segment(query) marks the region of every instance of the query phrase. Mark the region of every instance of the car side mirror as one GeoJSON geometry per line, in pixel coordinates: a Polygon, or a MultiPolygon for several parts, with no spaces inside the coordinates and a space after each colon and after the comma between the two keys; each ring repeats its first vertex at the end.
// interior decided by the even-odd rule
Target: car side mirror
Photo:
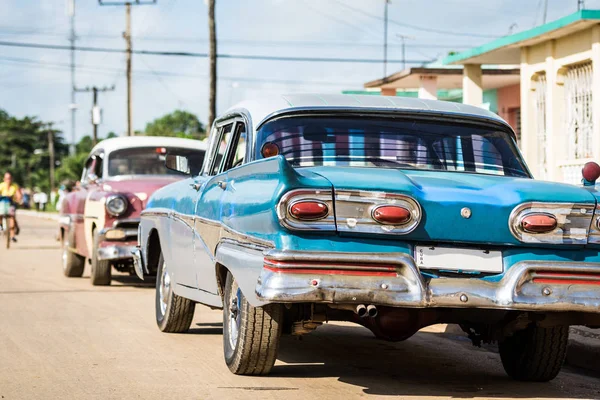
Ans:
{"type": "Polygon", "coordinates": [[[595,185],[597,179],[600,178],[600,165],[594,162],[587,162],[582,169],[583,183],[584,186],[591,186],[595,185]]]}
{"type": "Polygon", "coordinates": [[[187,175],[191,175],[190,164],[190,160],[185,156],[173,154],[167,154],[165,160],[165,167],[170,170],[171,170],[187,175]]]}
{"type": "Polygon", "coordinates": [[[89,175],[88,173],[87,179],[88,183],[93,184],[99,183],[98,182],[99,178],[98,177],[96,174],[92,173],[90,173],[89,175]]]}

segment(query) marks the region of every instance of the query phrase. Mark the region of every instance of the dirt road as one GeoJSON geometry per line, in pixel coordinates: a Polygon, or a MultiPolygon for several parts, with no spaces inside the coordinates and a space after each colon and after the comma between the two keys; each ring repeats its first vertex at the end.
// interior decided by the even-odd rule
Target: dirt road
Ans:
{"type": "Polygon", "coordinates": [[[163,334],[156,328],[154,318],[154,288],[132,277],[119,275],[111,287],[92,287],[86,273],[81,279],[64,278],[61,271],[59,245],[53,238],[55,222],[23,217],[21,241],[8,251],[0,249],[0,399],[122,399],[129,398],[152,399],[346,399],[397,396],[406,399],[488,398],[492,399],[553,398],[600,399],[600,379],[566,368],[555,381],[547,384],[532,384],[513,382],[504,375],[497,353],[489,350],[474,348],[464,339],[433,332],[422,332],[404,343],[379,342],[364,328],[348,325],[327,325],[301,340],[284,337],[276,367],[270,377],[243,377],[231,375],[223,362],[221,312],[198,306],[192,328],[187,334],[163,334]]]}

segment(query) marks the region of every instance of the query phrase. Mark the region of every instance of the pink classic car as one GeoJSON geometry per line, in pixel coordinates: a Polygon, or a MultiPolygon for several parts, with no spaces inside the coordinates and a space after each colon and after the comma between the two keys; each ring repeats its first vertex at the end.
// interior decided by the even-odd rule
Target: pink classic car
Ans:
{"type": "Polygon", "coordinates": [[[156,190],[185,176],[167,169],[164,162],[167,153],[185,154],[190,160],[190,173],[197,173],[201,167],[206,149],[205,143],[195,140],[166,137],[122,137],[103,141],[93,148],[84,166],[80,187],[67,195],[61,206],[60,215],[60,235],[62,243],[62,262],[64,274],[68,277],[82,277],[87,259],[91,267],[90,277],[92,285],[109,285],[111,281],[111,272],[113,266],[117,271],[133,273],[132,252],[137,244],[137,232],[141,210],[145,208],[148,198],[156,190]]]}

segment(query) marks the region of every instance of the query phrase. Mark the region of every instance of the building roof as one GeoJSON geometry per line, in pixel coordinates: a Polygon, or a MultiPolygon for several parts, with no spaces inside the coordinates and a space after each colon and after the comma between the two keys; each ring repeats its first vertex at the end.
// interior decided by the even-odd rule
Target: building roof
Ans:
{"type": "Polygon", "coordinates": [[[460,103],[402,97],[361,95],[327,94],[293,94],[289,95],[268,96],[241,102],[222,115],[228,115],[242,109],[247,110],[251,115],[255,130],[272,115],[281,113],[308,110],[322,111],[329,109],[340,109],[353,111],[370,110],[429,112],[444,114],[452,114],[479,117],[504,122],[498,115],[481,108],[460,103]]]}
{"type": "MultiPolygon", "coordinates": [[[[368,82],[364,84],[364,88],[381,88],[404,89],[412,89],[420,87],[420,78],[423,76],[433,76],[437,77],[437,87],[444,89],[451,89],[462,88],[463,68],[450,67],[414,67],[398,72],[383,78],[368,82]]],[[[483,89],[493,89],[520,83],[520,68],[499,68],[482,68],[483,89]]]]}
{"type": "Polygon", "coordinates": [[[577,12],[556,20],[522,32],[502,37],[478,47],[446,57],[442,62],[447,65],[450,64],[520,64],[520,48],[537,44],[541,42],[562,37],[587,28],[595,24],[598,24],[600,20],[600,10],[581,10],[577,12]]]}
{"type": "Polygon", "coordinates": [[[120,149],[128,148],[151,147],[174,147],[204,150],[208,149],[206,141],[172,137],[148,136],[129,136],[127,137],[120,137],[107,139],[100,142],[93,148],[92,152],[102,149],[107,153],[120,149]]]}

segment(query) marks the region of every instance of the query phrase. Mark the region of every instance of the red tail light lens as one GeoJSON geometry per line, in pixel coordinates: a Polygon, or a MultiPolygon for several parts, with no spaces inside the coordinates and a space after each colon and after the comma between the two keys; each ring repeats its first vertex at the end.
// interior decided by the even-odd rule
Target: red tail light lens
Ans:
{"type": "Polygon", "coordinates": [[[531,233],[544,233],[549,232],[553,230],[557,227],[557,221],[555,217],[551,215],[545,214],[531,214],[533,215],[528,215],[522,218],[521,225],[524,231],[531,233]]]}
{"type": "Polygon", "coordinates": [[[278,148],[277,144],[270,142],[268,142],[263,145],[261,149],[261,153],[264,158],[268,158],[273,157],[279,155],[280,151],[279,146],[278,148]]]}
{"type": "Polygon", "coordinates": [[[299,201],[291,205],[289,211],[291,215],[300,220],[317,220],[323,218],[327,216],[329,212],[328,206],[324,203],[319,201],[313,200],[306,200],[302,201],[299,201]]]}
{"type": "Polygon", "coordinates": [[[411,217],[411,211],[408,209],[400,206],[384,205],[385,206],[380,206],[374,209],[372,213],[372,217],[378,222],[384,224],[397,225],[401,225],[406,223],[410,221],[411,217]]]}

